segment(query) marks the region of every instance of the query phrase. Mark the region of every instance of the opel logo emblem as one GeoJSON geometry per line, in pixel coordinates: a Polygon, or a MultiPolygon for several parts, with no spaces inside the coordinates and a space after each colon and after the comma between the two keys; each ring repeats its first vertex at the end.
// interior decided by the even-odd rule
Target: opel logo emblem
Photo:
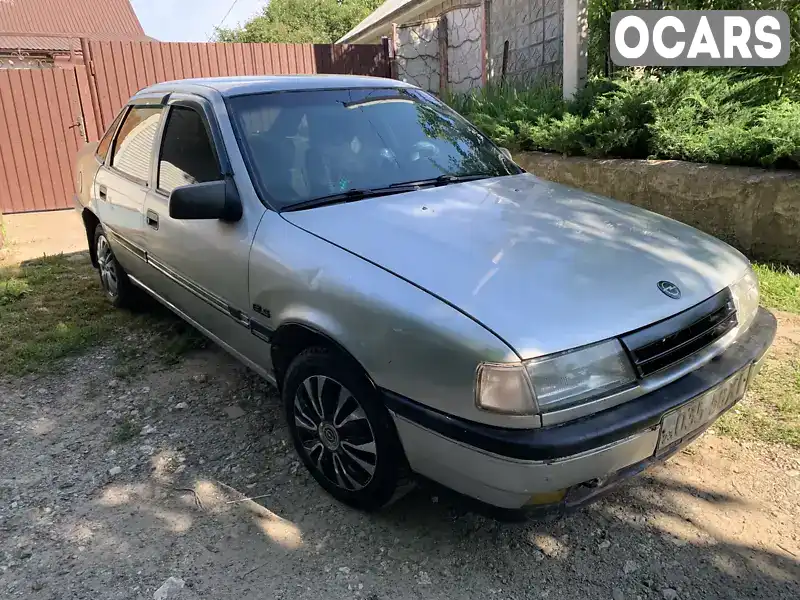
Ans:
{"type": "Polygon", "coordinates": [[[677,299],[681,298],[681,291],[679,287],[675,284],[669,281],[662,281],[664,280],[658,282],[658,286],[659,290],[667,296],[673,299],[677,299]]]}

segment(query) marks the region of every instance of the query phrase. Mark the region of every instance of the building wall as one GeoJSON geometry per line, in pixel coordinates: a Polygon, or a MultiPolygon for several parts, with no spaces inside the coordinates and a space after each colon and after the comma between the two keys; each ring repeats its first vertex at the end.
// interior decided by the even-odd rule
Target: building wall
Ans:
{"type": "Polygon", "coordinates": [[[396,43],[397,78],[438,94],[442,89],[442,78],[446,72],[448,90],[457,91],[467,91],[482,84],[482,51],[483,11],[482,0],[445,0],[436,6],[410,19],[405,23],[398,23],[396,43]],[[445,46],[441,38],[446,22],[447,42],[445,46]]]}
{"type": "Polygon", "coordinates": [[[440,33],[439,19],[435,18],[431,18],[406,25],[398,26],[395,50],[397,78],[402,81],[412,84],[431,92],[439,93],[441,86],[440,33]]]}
{"type": "Polygon", "coordinates": [[[459,6],[474,5],[478,0],[444,0],[442,3],[435,7],[430,9],[421,15],[418,19],[434,18],[454,8],[458,8],[459,6]]]}
{"type": "MultiPolygon", "coordinates": [[[[442,14],[457,7],[467,5],[473,5],[483,0],[443,0],[440,4],[403,22],[398,22],[398,25],[406,25],[429,19],[433,19],[438,17],[442,14]]],[[[381,43],[381,38],[385,36],[389,37],[393,34],[391,24],[378,28],[373,31],[370,37],[359,43],[372,44],[377,44],[381,43]]]]}
{"type": "Polygon", "coordinates": [[[467,92],[473,89],[481,87],[483,80],[482,39],[483,35],[483,5],[472,5],[452,9],[445,15],[447,27],[447,75],[448,89],[453,92],[467,92]]]}
{"type": "MultiPolygon", "coordinates": [[[[504,42],[509,41],[509,51],[506,72],[506,80],[527,83],[544,80],[561,83],[563,67],[563,22],[564,0],[443,0],[440,4],[397,25],[402,29],[420,29],[430,30],[430,25],[421,26],[422,22],[435,19],[444,14],[449,14],[455,18],[462,19],[460,7],[474,7],[478,4],[483,4],[480,14],[483,22],[483,12],[486,11],[486,47],[488,55],[487,80],[498,81],[502,73],[504,42]]],[[[367,43],[379,43],[382,36],[392,36],[391,25],[374,31],[367,43]]],[[[405,45],[409,43],[409,36],[414,37],[413,32],[401,34],[400,44],[405,45]]],[[[463,57],[455,57],[457,71],[463,71],[463,57]]],[[[470,48],[469,55],[478,57],[482,69],[482,52],[472,52],[470,48]]],[[[448,38],[459,35],[448,23],[448,38]]],[[[459,53],[449,49],[448,54],[452,58],[459,53]]],[[[429,39],[434,34],[430,33],[422,37],[429,39]]],[[[473,23],[469,16],[464,22],[473,23]]],[[[429,48],[423,48],[423,53],[429,52],[429,48]]]]}
{"type": "Polygon", "coordinates": [[[530,82],[547,78],[553,81],[560,81],[562,73],[563,33],[562,23],[563,7],[563,0],[488,0],[489,10],[488,35],[489,58],[488,75],[489,80],[499,80],[502,73],[503,52],[505,40],[509,41],[509,50],[506,74],[508,80],[530,82]]]}

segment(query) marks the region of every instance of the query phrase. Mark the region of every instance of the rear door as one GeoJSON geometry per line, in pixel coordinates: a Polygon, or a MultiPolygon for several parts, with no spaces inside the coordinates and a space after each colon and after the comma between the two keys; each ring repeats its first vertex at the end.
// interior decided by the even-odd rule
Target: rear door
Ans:
{"type": "Polygon", "coordinates": [[[106,161],[98,170],[93,187],[93,194],[99,218],[109,236],[117,258],[126,270],[133,274],[141,272],[144,267],[144,225],[143,208],[151,177],[152,159],[155,141],[164,109],[161,104],[137,104],[129,107],[115,135],[106,161]]]}
{"type": "Polygon", "coordinates": [[[173,93],[170,100],[156,159],[156,170],[144,203],[145,245],[150,270],[148,286],[211,333],[246,357],[258,362],[269,356],[268,346],[249,331],[248,263],[251,244],[265,208],[259,203],[250,205],[243,196],[243,216],[239,221],[231,223],[215,219],[203,220],[181,220],[171,218],[169,212],[169,194],[177,187],[232,177],[225,148],[213,110],[205,99],[173,93]]]}

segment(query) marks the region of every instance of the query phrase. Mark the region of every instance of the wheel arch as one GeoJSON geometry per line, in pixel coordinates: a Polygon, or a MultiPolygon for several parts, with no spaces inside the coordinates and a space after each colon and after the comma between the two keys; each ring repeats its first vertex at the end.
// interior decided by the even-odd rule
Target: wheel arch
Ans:
{"type": "Polygon", "coordinates": [[[372,386],[376,387],[374,382],[365,368],[355,357],[352,353],[348,350],[329,333],[314,325],[298,321],[289,321],[281,324],[271,337],[271,356],[274,374],[278,388],[282,390],[283,381],[288,368],[294,358],[307,349],[313,347],[323,347],[335,352],[352,364],[354,368],[360,369],[372,386]]]}
{"type": "Polygon", "coordinates": [[[84,208],[81,215],[87,237],[87,241],[91,262],[94,267],[98,267],[97,258],[97,253],[95,241],[95,235],[96,227],[100,222],[96,215],[89,208],[84,208]]]}

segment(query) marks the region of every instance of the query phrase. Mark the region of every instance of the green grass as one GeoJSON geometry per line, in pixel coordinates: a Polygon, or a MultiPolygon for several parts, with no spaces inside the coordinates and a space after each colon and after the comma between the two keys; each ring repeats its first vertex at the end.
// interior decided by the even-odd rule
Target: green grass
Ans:
{"type": "Polygon", "coordinates": [[[761,303],[766,307],[800,314],[800,276],[786,267],[763,264],[755,264],[754,266],[760,282],[761,303]]]}
{"type": "Polygon", "coordinates": [[[77,262],[62,256],[55,256],[28,262],[20,266],[11,266],[0,269],[0,375],[17,375],[46,367],[66,355],[108,339],[121,326],[132,318],[130,314],[112,309],[101,292],[98,279],[88,260],[77,262]]]}
{"type": "Polygon", "coordinates": [[[723,416],[714,427],[721,433],[739,439],[752,439],[767,442],[779,442],[800,449],[800,352],[796,347],[793,352],[787,352],[777,349],[773,349],[745,397],[734,409],[723,416]]]}
{"type": "MultiPolygon", "coordinates": [[[[765,362],[762,370],[754,381],[744,400],[731,411],[722,417],[715,427],[721,433],[739,439],[754,439],[767,442],[779,442],[800,449],[800,345],[789,337],[782,337],[779,329],[779,335],[765,362]]],[[[755,268],[760,280],[761,302],[765,307],[793,313],[800,314],[800,275],[784,267],[756,263],[755,268]]]]}
{"type": "Polygon", "coordinates": [[[3,280],[0,280],[0,305],[7,305],[19,300],[31,290],[26,280],[11,276],[3,280]]]}
{"type": "Polygon", "coordinates": [[[103,343],[124,347],[122,340],[133,331],[152,334],[153,338],[142,357],[142,366],[154,356],[164,364],[173,364],[183,354],[206,343],[200,334],[167,311],[144,299],[148,309],[140,313],[114,309],[103,295],[96,272],[87,257],[58,255],[0,268],[0,376],[15,376],[55,367],[61,358],[103,343]]]}
{"type": "Polygon", "coordinates": [[[111,433],[110,440],[113,444],[122,444],[138,436],[141,430],[141,424],[127,417],[125,417],[117,423],[111,433]]]}

